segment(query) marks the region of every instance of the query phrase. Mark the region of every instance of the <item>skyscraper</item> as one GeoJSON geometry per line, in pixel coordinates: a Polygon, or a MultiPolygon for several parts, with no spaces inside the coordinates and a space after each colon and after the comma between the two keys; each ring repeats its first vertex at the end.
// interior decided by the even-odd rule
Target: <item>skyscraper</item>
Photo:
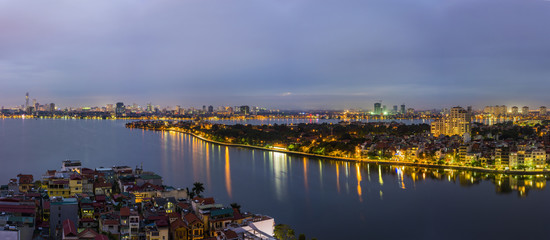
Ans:
{"type": "Polygon", "coordinates": [[[122,116],[125,112],[125,110],[123,102],[117,102],[116,105],[115,112],[116,116],[122,116]]]}
{"type": "Polygon", "coordinates": [[[529,114],[529,107],[528,106],[524,106],[523,108],[522,106],[522,114],[525,115],[529,114]]]}
{"type": "Polygon", "coordinates": [[[399,107],[401,107],[401,112],[399,113],[404,114],[406,113],[406,111],[405,104],[403,104],[399,107]]]}
{"type": "Polygon", "coordinates": [[[395,105],[393,107],[393,113],[398,113],[398,107],[399,106],[395,105]]]}
{"type": "Polygon", "coordinates": [[[517,115],[519,111],[517,106],[513,106],[512,109],[512,115],[517,115]]]}
{"type": "Polygon", "coordinates": [[[27,91],[26,95],[25,99],[26,99],[25,105],[25,109],[27,109],[29,106],[29,94],[27,91]]]}
{"type": "Polygon", "coordinates": [[[240,106],[240,111],[241,113],[246,115],[250,114],[250,107],[246,105],[244,106],[240,106]]]}
{"type": "Polygon", "coordinates": [[[378,115],[382,113],[382,110],[381,103],[377,102],[378,103],[374,103],[374,114],[378,115]]]}
{"type": "Polygon", "coordinates": [[[541,106],[539,109],[539,115],[546,115],[547,113],[547,108],[545,106],[541,106]]]}

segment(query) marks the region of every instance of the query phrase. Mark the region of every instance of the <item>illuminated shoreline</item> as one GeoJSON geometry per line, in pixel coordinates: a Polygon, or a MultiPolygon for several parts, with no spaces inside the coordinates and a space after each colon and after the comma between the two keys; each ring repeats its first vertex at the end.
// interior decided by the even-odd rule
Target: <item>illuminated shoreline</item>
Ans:
{"type": "Polygon", "coordinates": [[[290,154],[290,155],[312,157],[321,159],[362,163],[360,162],[369,163],[374,163],[387,165],[410,166],[414,166],[438,169],[440,169],[473,170],[471,171],[490,173],[497,173],[517,175],[527,175],[546,174],[550,174],[550,170],[540,169],[542,170],[508,170],[492,169],[488,168],[467,166],[445,165],[440,165],[420,163],[396,161],[377,160],[365,158],[357,159],[359,158],[353,158],[330,156],[321,155],[281,149],[269,148],[257,146],[221,142],[209,139],[196,134],[172,127],[167,129],[141,128],[135,128],[138,129],[142,129],[150,131],[163,131],[183,133],[207,142],[223,146],[238,147],[253,149],[290,154]]]}

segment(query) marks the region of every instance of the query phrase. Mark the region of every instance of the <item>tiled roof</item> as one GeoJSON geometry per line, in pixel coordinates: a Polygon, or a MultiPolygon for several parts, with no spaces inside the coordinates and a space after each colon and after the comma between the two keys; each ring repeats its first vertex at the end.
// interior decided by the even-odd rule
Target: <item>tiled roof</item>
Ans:
{"type": "Polygon", "coordinates": [[[173,230],[175,230],[182,227],[187,228],[187,226],[183,220],[178,218],[179,219],[177,219],[170,224],[170,228],[173,230]]]}
{"type": "Polygon", "coordinates": [[[184,218],[189,225],[190,225],[198,221],[199,222],[201,222],[199,218],[193,213],[189,213],[184,216],[184,218]]]}
{"type": "Polygon", "coordinates": [[[70,219],[66,219],[63,223],[63,232],[65,237],[70,236],[77,236],[77,232],[74,224],[70,219]]]}
{"type": "Polygon", "coordinates": [[[120,213],[121,217],[126,217],[130,216],[130,209],[127,207],[123,207],[120,209],[120,213]]]}

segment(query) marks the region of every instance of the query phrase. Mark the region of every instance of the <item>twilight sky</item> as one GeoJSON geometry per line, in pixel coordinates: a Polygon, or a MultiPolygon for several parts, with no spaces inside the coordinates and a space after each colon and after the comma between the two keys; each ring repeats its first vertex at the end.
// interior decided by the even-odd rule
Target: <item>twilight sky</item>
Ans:
{"type": "Polygon", "coordinates": [[[249,105],[297,109],[372,108],[373,101],[380,100],[389,107],[403,103],[419,109],[472,105],[478,108],[488,105],[500,104],[537,107],[550,104],[550,0],[538,0],[204,0],[36,1],[0,0],[0,105],[8,107],[24,104],[24,95],[27,91],[42,104],[54,102],[59,106],[101,106],[118,101],[143,105],[149,102],[160,106],[249,105]]]}

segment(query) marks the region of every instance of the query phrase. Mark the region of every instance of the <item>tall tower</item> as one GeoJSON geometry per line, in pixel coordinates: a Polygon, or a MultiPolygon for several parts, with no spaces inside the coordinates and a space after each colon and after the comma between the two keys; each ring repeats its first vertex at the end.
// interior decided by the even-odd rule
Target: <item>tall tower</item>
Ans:
{"type": "Polygon", "coordinates": [[[26,95],[25,99],[26,99],[25,105],[25,109],[27,109],[29,105],[29,94],[27,91],[26,95]]]}

